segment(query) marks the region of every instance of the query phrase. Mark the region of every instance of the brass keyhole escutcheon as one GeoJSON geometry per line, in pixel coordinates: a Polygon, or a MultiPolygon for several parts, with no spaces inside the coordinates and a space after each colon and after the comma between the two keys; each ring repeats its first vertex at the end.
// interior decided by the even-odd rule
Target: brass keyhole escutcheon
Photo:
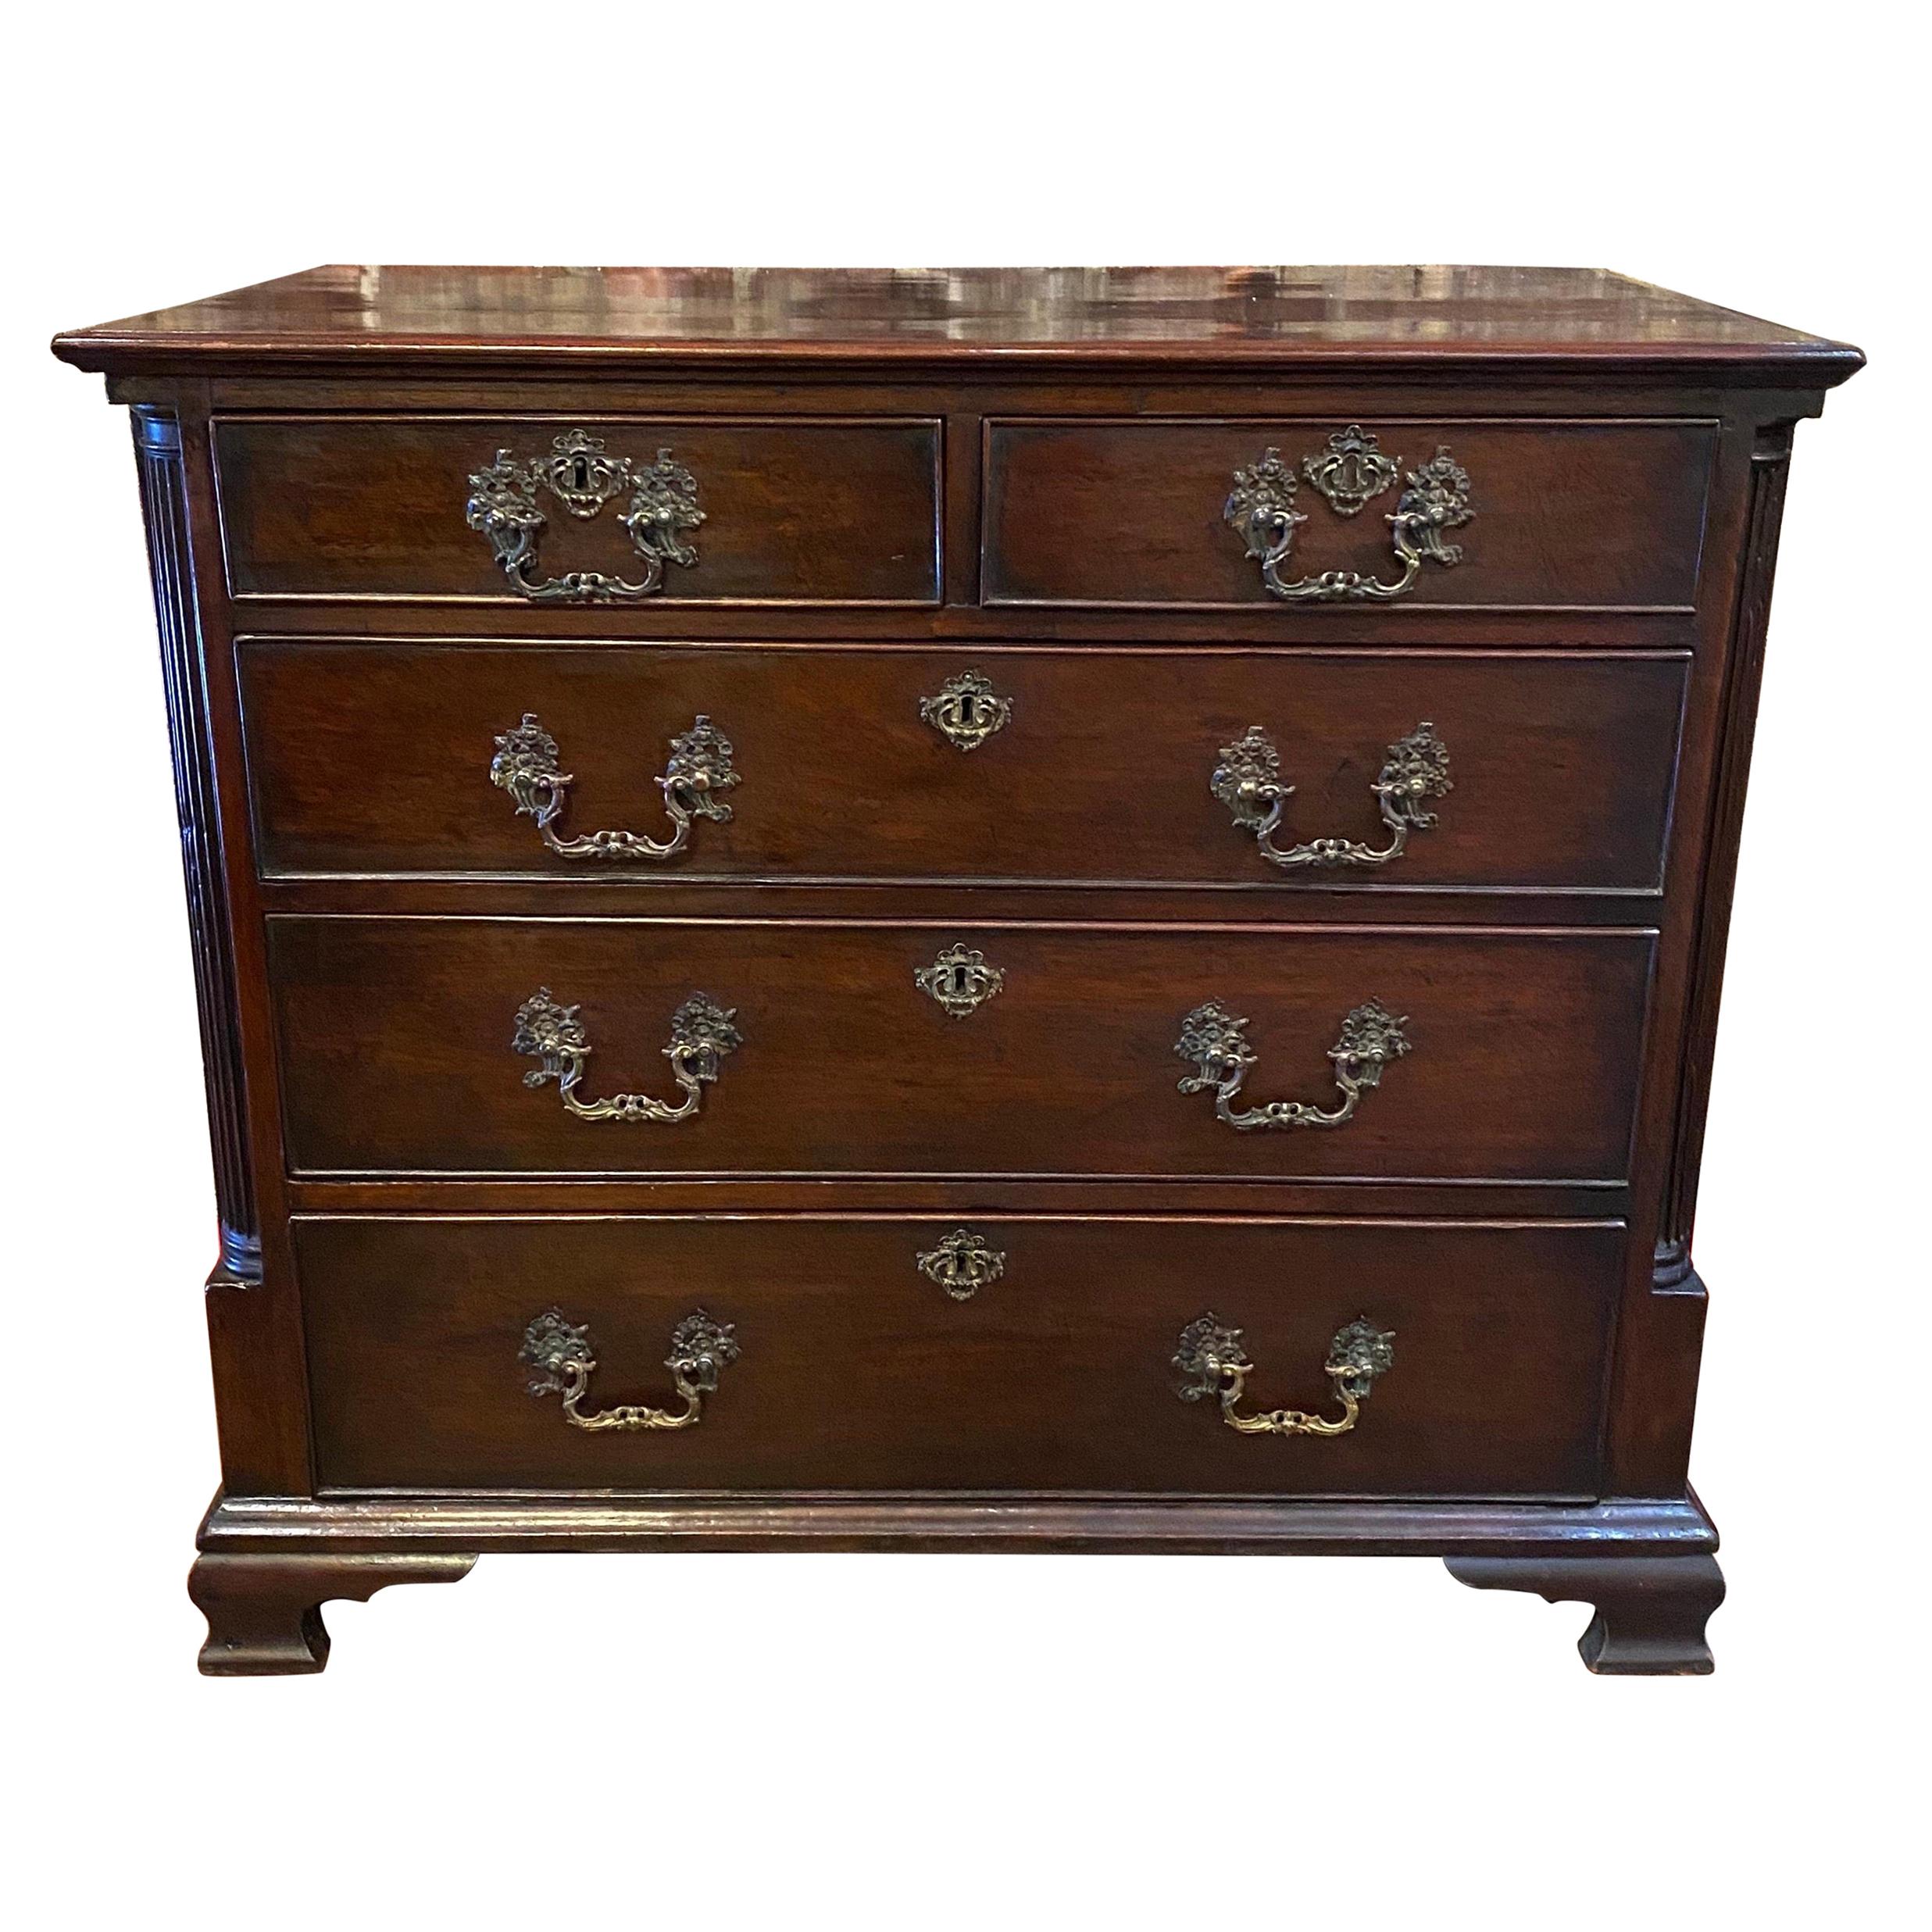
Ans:
{"type": "Polygon", "coordinates": [[[915,1259],[920,1272],[956,1302],[970,1299],[980,1288],[1002,1279],[1007,1256],[973,1230],[962,1226],[942,1237],[931,1250],[916,1252],[915,1259]]]}
{"type": "Polygon", "coordinates": [[[915,971],[915,984],[954,1017],[965,1017],[998,994],[1005,984],[1003,970],[987,963],[982,952],[957,944],[943,951],[931,964],[915,971]]]}
{"type": "Polygon", "coordinates": [[[970,670],[948,680],[937,695],[920,699],[920,715],[962,752],[973,752],[1006,725],[1012,714],[1012,700],[998,693],[989,680],[977,671],[970,670]]]}

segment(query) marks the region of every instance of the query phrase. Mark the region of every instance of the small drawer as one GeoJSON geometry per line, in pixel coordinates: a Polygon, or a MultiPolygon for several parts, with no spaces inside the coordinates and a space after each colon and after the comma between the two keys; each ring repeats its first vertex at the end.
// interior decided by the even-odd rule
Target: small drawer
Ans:
{"type": "Polygon", "coordinates": [[[525,604],[546,609],[641,603],[928,605],[938,600],[940,425],[934,420],[436,416],[224,417],[213,427],[230,589],[235,598],[309,598],[525,604]]]}
{"type": "Polygon", "coordinates": [[[805,920],[275,917],[268,922],[289,1159],[302,1173],[406,1173],[1354,1178],[1620,1181],[1626,1174],[1652,940],[1647,932],[1407,928],[953,927],[805,920]]]}
{"type": "Polygon", "coordinates": [[[1587,1497],[1595,1493],[1607,1333],[1626,1245],[1620,1224],[979,1219],[740,1218],[300,1219],[294,1224],[320,1483],[333,1490],[1116,1491],[1198,1495],[1587,1497]],[[1345,1423],[1353,1422],[1331,1434],[1231,1427],[1280,1407],[1345,1423]]]}
{"type": "Polygon", "coordinates": [[[254,639],[242,646],[241,683],[259,862],[266,874],[482,873],[545,877],[910,883],[920,880],[1291,889],[1309,884],[1655,892],[1660,880],[1687,663],[1681,657],[1624,654],[1020,648],[962,654],[909,648],[484,645],[254,639]],[[702,719],[703,785],[662,788],[702,719]]]}
{"type": "Polygon", "coordinates": [[[1705,421],[1410,420],[1380,417],[1350,425],[1323,418],[1251,421],[996,421],[986,427],[983,598],[989,604],[1223,609],[1277,605],[1316,624],[1327,610],[1685,610],[1695,603],[1717,426],[1705,421]]]}

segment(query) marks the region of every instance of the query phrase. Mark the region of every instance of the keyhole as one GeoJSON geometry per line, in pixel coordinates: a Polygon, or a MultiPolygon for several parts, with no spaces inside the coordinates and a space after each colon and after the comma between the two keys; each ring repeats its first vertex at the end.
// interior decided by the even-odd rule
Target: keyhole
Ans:
{"type": "Polygon", "coordinates": [[[963,995],[970,990],[971,981],[969,970],[962,966],[955,966],[952,970],[951,984],[954,993],[963,995]]]}
{"type": "Polygon", "coordinates": [[[587,459],[581,455],[578,455],[573,460],[572,473],[573,486],[579,491],[588,487],[589,472],[587,459]]]}

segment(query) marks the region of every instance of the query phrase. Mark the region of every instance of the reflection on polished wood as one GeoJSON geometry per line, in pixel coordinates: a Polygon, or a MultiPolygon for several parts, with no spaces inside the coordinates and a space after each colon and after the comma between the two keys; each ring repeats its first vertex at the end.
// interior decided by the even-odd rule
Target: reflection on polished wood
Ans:
{"type": "Polygon", "coordinates": [[[245,353],[252,361],[433,357],[466,348],[492,351],[525,364],[573,348],[589,351],[915,356],[950,348],[1066,355],[1127,351],[1300,357],[1329,351],[1612,356],[1621,352],[1671,361],[1773,362],[1802,367],[1813,383],[1840,381],[1861,362],[1856,351],[1602,270],[1478,266],[930,269],[530,268],[334,265],[57,338],[56,352],[90,368],[161,351],[179,357],[245,353]]]}

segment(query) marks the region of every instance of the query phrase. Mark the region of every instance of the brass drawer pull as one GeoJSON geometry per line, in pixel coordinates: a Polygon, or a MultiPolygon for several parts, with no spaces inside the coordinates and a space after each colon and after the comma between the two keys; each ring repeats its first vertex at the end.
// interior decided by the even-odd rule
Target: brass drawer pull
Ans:
{"type": "Polygon", "coordinates": [[[512,1042],[512,1051],[537,1059],[541,1065],[523,1076],[525,1086],[534,1088],[555,1079],[566,1111],[582,1120],[677,1123],[698,1113],[703,1087],[716,1080],[722,1061],[743,1043],[734,1023],[736,1009],[720,1008],[701,993],[687,998],[672,1016],[670,1044],[662,1050],[684,1098],[675,1105],[641,1095],[620,1094],[595,1102],[579,1100],[577,1091],[591,1049],[577,1005],[559,1005],[545,987],[527,1000],[516,1014],[512,1042]]]}
{"type": "Polygon", "coordinates": [[[518,816],[531,816],[548,848],[564,857],[666,859],[682,852],[688,844],[693,821],[698,817],[727,823],[734,813],[720,795],[741,783],[732,762],[733,747],[704,713],[698,715],[691,729],[673,737],[665,773],[655,781],[664,795],[665,809],[673,828],[670,839],[660,841],[626,830],[601,830],[566,839],[556,830],[575,777],[559,770],[559,748],[533,712],[525,712],[520,724],[496,737],[490,781],[512,797],[518,816]]]}
{"type": "Polygon", "coordinates": [[[1402,855],[1410,832],[1435,825],[1437,815],[1425,808],[1424,800],[1441,797],[1451,790],[1448,749],[1427,720],[1388,748],[1388,756],[1371,787],[1390,837],[1380,847],[1339,837],[1322,837],[1284,848],[1273,841],[1293,786],[1279,781],[1280,753],[1260,725],[1251,726],[1240,739],[1223,748],[1210,780],[1210,791],[1230,811],[1236,827],[1253,832],[1262,857],[1288,870],[1310,866],[1380,866],[1402,855]]]}
{"type": "Polygon", "coordinates": [[[1176,1393],[1190,1403],[1212,1395],[1218,1398],[1223,1422],[1241,1433],[1332,1437],[1353,1430],[1376,1379],[1393,1366],[1393,1336],[1362,1317],[1350,1323],[1333,1336],[1324,1368],[1343,1412],[1334,1419],[1287,1408],[1244,1416],[1236,1413],[1254,1364],[1246,1357],[1242,1330],[1226,1326],[1209,1311],[1184,1328],[1172,1362],[1177,1373],[1176,1393]]]}
{"type": "Polygon", "coordinates": [[[677,1323],[666,1362],[684,1406],[678,1410],[624,1405],[584,1414],[580,1406],[597,1363],[587,1327],[573,1324],[554,1306],[530,1322],[518,1359],[537,1371],[526,1385],[533,1398],[561,1394],[564,1416],[571,1426],[589,1431],[682,1429],[702,1420],[702,1398],[716,1390],[720,1370],[737,1358],[739,1352],[731,1324],[717,1323],[700,1309],[677,1323]]]}
{"type": "Polygon", "coordinates": [[[666,563],[694,567],[698,555],[684,537],[705,522],[695,477],[662,448],[653,463],[606,454],[603,438],[574,429],[555,437],[550,454],[520,460],[508,448],[498,448],[492,464],[470,475],[465,521],[489,541],[498,565],[517,593],[532,602],[583,603],[636,601],[659,589],[666,563]],[[555,577],[541,575],[537,547],[548,520],[538,502],[545,490],[577,520],[593,520],[616,496],[630,492],[627,510],[618,518],[645,569],[636,582],[594,571],[571,571],[555,577]]]}
{"type": "Polygon", "coordinates": [[[1301,1101],[1276,1101],[1237,1111],[1233,1104],[1258,1055],[1245,1036],[1248,1020],[1234,1017],[1218,1002],[1207,1002],[1187,1015],[1174,1050],[1179,1057],[1195,1063],[1198,1071],[1177,1083],[1183,1094],[1215,1089],[1216,1117],[1240,1131],[1264,1128],[1331,1127],[1341,1125],[1354,1116],[1362,1092],[1379,1084],[1384,1066],[1409,1052],[1410,1044],[1402,1029],[1405,1023],[1373,999],[1348,1012],[1335,1045],[1328,1052],[1341,1098],[1333,1108],[1301,1101]]]}
{"type": "MultiPolygon", "coordinates": [[[[1401,575],[1391,582],[1354,570],[1330,570],[1289,580],[1281,573],[1291,555],[1295,529],[1309,519],[1294,508],[1298,478],[1276,447],[1270,447],[1254,464],[1234,471],[1234,486],[1223,507],[1223,520],[1244,538],[1246,556],[1259,560],[1263,587],[1277,599],[1326,602],[1393,600],[1412,588],[1426,559],[1448,567],[1462,561],[1462,548],[1445,541],[1445,533],[1470,522],[1470,478],[1441,445],[1433,458],[1409,473],[1395,510],[1386,517],[1401,575]]],[[[1353,516],[1372,496],[1390,487],[1400,461],[1380,455],[1374,437],[1353,427],[1333,437],[1323,455],[1304,459],[1303,470],[1341,516],[1353,516]]]]}

